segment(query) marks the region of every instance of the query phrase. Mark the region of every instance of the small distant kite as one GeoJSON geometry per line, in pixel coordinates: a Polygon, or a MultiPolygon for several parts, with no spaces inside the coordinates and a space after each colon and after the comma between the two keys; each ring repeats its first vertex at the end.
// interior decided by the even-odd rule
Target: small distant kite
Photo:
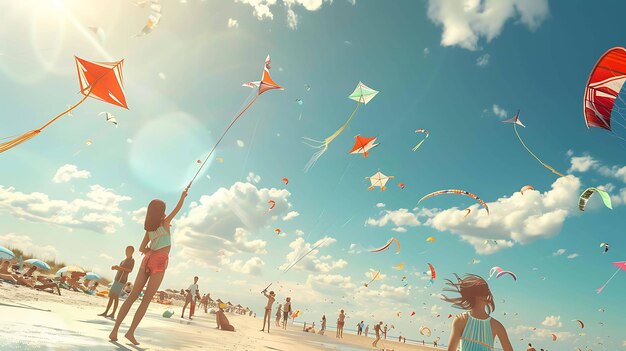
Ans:
{"type": "Polygon", "coordinates": [[[552,341],[556,341],[557,339],[557,335],[555,334],[551,334],[552,338],[552,341]]]}
{"type": "Polygon", "coordinates": [[[411,150],[415,152],[429,136],[429,132],[427,130],[423,129],[419,129],[415,130],[415,133],[423,133],[425,134],[425,138],[420,141],[419,143],[411,150]]]}
{"type": "Polygon", "coordinates": [[[372,282],[376,280],[380,280],[380,271],[376,271],[370,270],[370,274],[372,278],[369,282],[364,284],[364,287],[369,287],[369,286],[372,282]]]}
{"type": "Polygon", "coordinates": [[[269,200],[267,203],[270,205],[269,210],[275,209],[273,208],[277,205],[276,204],[275,200],[269,200]]]}
{"type": "Polygon", "coordinates": [[[398,187],[401,187],[399,188],[404,189],[405,188],[405,184],[403,183],[398,183],[398,187]]]}
{"type": "Polygon", "coordinates": [[[304,87],[306,91],[310,91],[311,87],[309,84],[304,84],[304,87]]]}
{"type": "Polygon", "coordinates": [[[93,143],[92,139],[87,139],[86,143],[84,143],[88,146],[91,146],[93,143]]]}
{"type": "Polygon", "coordinates": [[[411,316],[414,316],[416,313],[414,310],[411,314],[411,316]]]}
{"type": "Polygon", "coordinates": [[[275,234],[280,234],[281,233],[281,229],[280,228],[276,228],[274,231],[277,233],[275,234]]]}
{"type": "Polygon", "coordinates": [[[118,127],[118,123],[116,117],[110,113],[108,112],[102,112],[97,115],[100,116],[104,114],[107,122],[109,122],[115,125],[116,129],[118,127]]]}
{"type": "Polygon", "coordinates": [[[365,157],[369,156],[369,150],[379,145],[376,142],[376,137],[372,138],[364,137],[357,135],[355,138],[355,144],[349,154],[361,154],[365,157]]]}
{"type": "Polygon", "coordinates": [[[471,209],[470,208],[466,208],[465,211],[467,211],[465,214],[463,218],[465,219],[471,212],[471,209]]]}
{"type": "Polygon", "coordinates": [[[370,177],[366,177],[365,179],[369,179],[371,183],[371,186],[367,189],[369,190],[373,190],[375,186],[376,187],[381,187],[380,191],[383,191],[387,189],[386,184],[389,180],[394,179],[394,176],[387,176],[382,173],[379,171],[370,177]]]}
{"type": "Polygon", "coordinates": [[[553,167],[552,167],[544,162],[540,159],[529,149],[521,138],[516,128],[519,124],[519,126],[525,127],[519,118],[519,110],[516,115],[509,119],[503,121],[501,122],[508,123],[512,123],[514,128],[515,133],[522,145],[536,160],[553,173],[561,177],[565,175],[555,170],[553,167]]]}
{"type": "Polygon", "coordinates": [[[298,98],[295,100],[298,105],[302,106],[303,104],[303,100],[299,98],[298,98]]]}
{"type": "MultiPolygon", "coordinates": [[[[141,37],[151,33],[156,27],[159,24],[162,14],[161,15],[162,5],[160,4],[160,0],[150,0],[150,14],[147,22],[143,29],[139,33],[134,36],[137,37],[141,37]]],[[[141,2],[142,6],[146,2],[141,2]]]]}
{"type": "Polygon", "coordinates": [[[604,249],[603,253],[607,253],[609,250],[609,246],[608,244],[603,242],[603,243],[600,244],[600,248],[604,248],[604,249]]]}
{"type": "Polygon", "coordinates": [[[428,242],[435,242],[436,240],[436,238],[432,236],[430,236],[425,240],[428,242]]]}
{"type": "Polygon", "coordinates": [[[220,163],[224,163],[224,158],[220,157],[216,157],[216,160],[220,163]]]}
{"type": "Polygon", "coordinates": [[[305,171],[308,171],[327,150],[331,142],[347,127],[351,120],[355,115],[360,105],[369,103],[379,92],[366,86],[363,82],[359,82],[353,93],[348,96],[348,98],[358,102],[354,110],[346,122],[337,130],[333,134],[321,141],[314,140],[309,138],[304,139],[314,144],[307,144],[317,150],[305,166],[305,171]]]}
{"type": "Polygon", "coordinates": [[[437,276],[436,271],[433,265],[429,263],[427,263],[428,267],[429,267],[429,271],[427,272],[426,273],[430,275],[429,286],[434,284],[435,280],[437,276]]]}
{"type": "Polygon", "coordinates": [[[581,327],[581,329],[584,329],[585,325],[581,320],[572,320],[578,322],[581,327]]]}
{"type": "Polygon", "coordinates": [[[380,252],[387,249],[391,246],[391,244],[395,242],[396,246],[397,246],[397,250],[396,254],[400,252],[400,244],[398,240],[394,237],[391,237],[388,242],[383,246],[375,249],[369,250],[369,252],[380,252]]]}
{"type": "Polygon", "coordinates": [[[532,186],[530,185],[526,185],[520,189],[520,192],[523,196],[524,192],[525,191],[530,190],[534,190],[536,189],[532,186]]]}
{"type": "Polygon", "coordinates": [[[612,209],[612,205],[611,201],[610,196],[606,191],[594,187],[590,187],[585,190],[580,196],[579,201],[579,210],[584,211],[587,203],[589,199],[594,193],[598,193],[601,197],[604,204],[607,208],[612,209]]]}
{"type": "Polygon", "coordinates": [[[427,326],[424,326],[420,327],[419,331],[421,335],[426,335],[424,336],[430,337],[431,335],[431,330],[427,326]]]}
{"type": "Polygon", "coordinates": [[[284,184],[287,185],[289,184],[289,182],[288,178],[282,178],[282,182],[286,183],[284,184]]]}
{"type": "Polygon", "coordinates": [[[473,198],[483,206],[486,210],[489,215],[489,209],[487,204],[476,195],[467,191],[463,190],[455,189],[448,189],[446,190],[441,190],[433,192],[424,196],[419,200],[417,204],[419,205],[419,203],[425,199],[436,196],[447,194],[452,194],[463,195],[468,196],[473,198]]]}
{"type": "Polygon", "coordinates": [[[198,159],[196,162],[196,163],[201,164],[202,162],[202,161],[198,159]]]}
{"type": "Polygon", "coordinates": [[[391,267],[397,270],[401,270],[403,269],[405,265],[404,266],[404,262],[401,262],[391,267]]]}
{"type": "Polygon", "coordinates": [[[499,278],[505,275],[510,275],[516,282],[517,278],[516,276],[513,272],[505,270],[500,267],[496,266],[495,266],[490,269],[488,280],[489,279],[491,279],[495,273],[496,278],[499,278]]]}
{"type": "Polygon", "coordinates": [[[447,318],[449,319],[452,318],[452,314],[449,314],[447,318]]]}

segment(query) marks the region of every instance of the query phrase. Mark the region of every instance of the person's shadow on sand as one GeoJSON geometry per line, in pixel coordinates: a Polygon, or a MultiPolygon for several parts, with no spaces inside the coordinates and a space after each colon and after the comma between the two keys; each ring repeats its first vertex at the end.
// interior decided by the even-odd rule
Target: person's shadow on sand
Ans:
{"type": "Polygon", "coordinates": [[[116,350],[133,351],[133,350],[138,351],[147,351],[148,349],[137,346],[130,344],[128,344],[124,345],[116,341],[108,341],[112,344],[116,346],[116,350]]]}

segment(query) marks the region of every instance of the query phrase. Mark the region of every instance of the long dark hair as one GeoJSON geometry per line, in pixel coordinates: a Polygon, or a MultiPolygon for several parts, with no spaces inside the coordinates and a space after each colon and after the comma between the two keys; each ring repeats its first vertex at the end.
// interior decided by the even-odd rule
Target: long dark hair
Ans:
{"type": "Polygon", "coordinates": [[[486,281],[480,276],[472,274],[468,274],[461,278],[455,273],[456,283],[446,278],[447,285],[450,286],[443,291],[457,293],[461,296],[454,298],[449,298],[443,294],[443,300],[452,304],[454,307],[466,310],[471,310],[476,304],[477,298],[481,297],[486,298],[487,302],[486,308],[488,314],[495,310],[495,303],[492,294],[486,281]]]}
{"type": "Polygon", "coordinates": [[[161,225],[165,212],[166,204],[161,200],[156,199],[152,200],[148,206],[145,220],[144,225],[144,229],[147,231],[154,231],[161,225]]]}

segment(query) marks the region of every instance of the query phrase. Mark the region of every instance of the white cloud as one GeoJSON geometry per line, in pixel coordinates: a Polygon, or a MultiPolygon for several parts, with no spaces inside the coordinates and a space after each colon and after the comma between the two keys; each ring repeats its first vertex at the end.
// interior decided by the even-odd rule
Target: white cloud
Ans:
{"type": "Polygon", "coordinates": [[[143,226],[147,212],[147,207],[144,206],[136,210],[131,212],[131,219],[135,222],[143,226]]]}
{"type": "Polygon", "coordinates": [[[436,315],[440,314],[443,308],[442,307],[437,305],[438,304],[434,304],[431,308],[431,314],[436,315]]]}
{"type": "Polygon", "coordinates": [[[556,316],[550,315],[552,316],[547,316],[541,324],[548,327],[562,327],[562,323],[560,319],[560,316],[556,316]]]}
{"type": "Polygon", "coordinates": [[[359,249],[357,244],[351,243],[349,247],[348,252],[350,254],[356,254],[361,253],[361,250],[359,249]]]}
{"type": "Polygon", "coordinates": [[[305,234],[304,231],[300,230],[301,229],[296,229],[295,232],[296,235],[299,236],[303,236],[305,234]]]}
{"type": "Polygon", "coordinates": [[[244,141],[242,140],[237,140],[236,143],[238,147],[243,148],[245,145],[244,141]]]}
{"type": "Polygon", "coordinates": [[[327,288],[343,289],[355,289],[356,285],[351,281],[351,276],[344,276],[337,274],[320,274],[316,275],[310,274],[307,279],[306,284],[316,288],[329,289],[327,288]]]}
{"type": "Polygon", "coordinates": [[[500,118],[503,119],[507,117],[508,117],[508,112],[496,104],[493,104],[492,109],[493,113],[500,118]]]}
{"type": "Polygon", "coordinates": [[[476,65],[480,67],[484,67],[488,65],[490,58],[490,54],[486,53],[478,57],[476,61],[476,65]]]}
{"type": "Polygon", "coordinates": [[[291,211],[285,215],[282,219],[284,220],[282,221],[288,221],[299,216],[300,215],[299,212],[295,211],[291,211]]]}
{"type": "Polygon", "coordinates": [[[76,165],[69,164],[65,164],[58,169],[54,176],[52,180],[55,183],[65,183],[70,181],[73,179],[86,179],[90,177],[91,173],[85,170],[78,170],[76,165]]]}
{"type": "Polygon", "coordinates": [[[403,227],[396,227],[392,228],[392,232],[393,231],[401,233],[407,232],[407,229],[403,227]]]}
{"type": "Polygon", "coordinates": [[[402,208],[400,209],[391,211],[387,210],[383,216],[378,219],[368,218],[366,222],[367,225],[382,227],[388,225],[386,224],[393,223],[396,227],[407,226],[416,226],[420,225],[416,214],[408,211],[407,209],[402,208]]]}
{"type": "Polygon", "coordinates": [[[559,332],[548,329],[528,326],[520,325],[511,329],[511,334],[515,334],[524,336],[529,339],[542,340],[551,340],[552,334],[556,335],[559,341],[566,341],[574,338],[574,334],[570,332],[559,332]]]}
{"type": "Polygon", "coordinates": [[[54,224],[70,228],[79,228],[108,233],[114,233],[118,227],[123,226],[123,221],[119,214],[121,212],[120,203],[132,199],[127,196],[115,194],[111,189],[107,189],[99,185],[92,185],[85,198],[77,198],[71,201],[49,199],[47,194],[37,192],[29,193],[17,192],[14,187],[5,188],[0,185],[0,209],[7,212],[16,217],[34,222],[40,222],[54,224]]]}
{"type": "Polygon", "coordinates": [[[379,208],[384,208],[386,206],[385,203],[382,203],[380,202],[376,204],[376,207],[379,208]]]}
{"type": "Polygon", "coordinates": [[[511,18],[516,19],[531,30],[535,30],[547,17],[549,13],[548,0],[489,0],[485,1],[477,0],[468,0],[464,1],[454,0],[428,0],[428,16],[435,24],[443,27],[441,46],[458,46],[471,50],[476,50],[480,39],[484,38],[488,43],[500,34],[505,23],[511,18]]]}
{"type": "MultiPolygon", "coordinates": [[[[267,245],[266,241],[259,239],[251,239],[252,234],[260,233],[265,230],[272,220],[271,216],[267,216],[267,201],[271,198],[277,205],[272,214],[283,217],[290,206],[288,199],[290,193],[284,189],[277,189],[257,188],[254,184],[248,183],[236,182],[229,188],[220,188],[212,194],[201,196],[198,202],[190,204],[188,210],[173,226],[173,236],[174,242],[180,253],[179,257],[186,257],[189,261],[198,262],[214,267],[216,262],[211,258],[221,256],[229,260],[232,255],[240,253],[252,253],[263,254],[267,245]]],[[[251,272],[259,269],[263,266],[259,260],[249,260],[245,262],[234,260],[232,269],[251,272]]]]}
{"type": "Polygon", "coordinates": [[[45,260],[50,260],[55,259],[59,252],[56,248],[50,245],[33,244],[32,239],[26,235],[21,235],[14,233],[8,233],[0,236],[0,245],[12,249],[18,249],[37,258],[45,260]]]}
{"type": "Polygon", "coordinates": [[[260,274],[263,266],[266,264],[261,258],[257,257],[252,257],[246,261],[238,260],[232,261],[227,264],[232,271],[245,274],[256,275],[260,274]]]}
{"type": "Polygon", "coordinates": [[[570,161],[571,165],[569,172],[578,172],[582,173],[598,167],[599,166],[599,162],[590,156],[586,155],[584,156],[572,157],[570,161]]]}
{"type": "Polygon", "coordinates": [[[573,253],[567,256],[568,259],[573,259],[579,256],[579,254],[577,253],[573,253]]]}
{"type": "Polygon", "coordinates": [[[100,257],[107,260],[113,260],[113,257],[104,253],[102,253],[98,256],[100,257]]]}
{"type": "Polygon", "coordinates": [[[227,24],[228,28],[235,28],[235,29],[239,27],[239,24],[237,20],[232,18],[229,18],[227,24]]]}
{"type": "Polygon", "coordinates": [[[286,262],[279,268],[283,270],[290,266],[305,254],[311,251],[311,252],[299,261],[292,269],[307,271],[315,273],[327,273],[333,270],[345,268],[347,266],[348,262],[342,259],[333,260],[331,255],[318,256],[321,248],[327,247],[336,242],[336,239],[327,236],[314,243],[306,243],[304,238],[300,237],[291,242],[289,246],[292,250],[286,256],[286,262]],[[320,245],[319,247],[313,250],[316,245],[320,245]]]}
{"type": "MultiPolygon", "coordinates": [[[[298,8],[302,7],[308,11],[317,11],[323,6],[324,0],[282,0],[282,4],[287,8],[287,23],[290,28],[295,30],[297,28],[299,20],[299,15],[295,12],[294,8],[298,8]]],[[[236,0],[234,1],[249,5],[254,8],[253,13],[257,18],[259,20],[268,19],[273,20],[274,16],[272,9],[274,6],[278,4],[278,0],[236,0]]]]}
{"type": "Polygon", "coordinates": [[[488,204],[491,214],[489,215],[477,204],[470,206],[473,214],[464,219],[465,209],[453,208],[436,213],[427,223],[439,231],[448,231],[460,236],[465,241],[473,245],[477,252],[483,254],[489,254],[514,245],[514,243],[525,244],[541,238],[548,238],[556,236],[560,231],[566,218],[578,213],[577,206],[577,200],[581,184],[579,179],[570,175],[565,177],[558,178],[552,185],[552,189],[542,193],[538,191],[528,192],[523,195],[518,192],[513,193],[511,197],[504,197],[488,204]],[[491,241],[496,240],[497,244],[491,241]]]}
{"type": "Polygon", "coordinates": [[[255,184],[257,184],[261,181],[261,177],[252,172],[249,172],[246,178],[247,182],[255,184]]]}
{"type": "Polygon", "coordinates": [[[554,256],[559,256],[563,255],[566,251],[566,249],[561,248],[551,254],[554,256]]]}

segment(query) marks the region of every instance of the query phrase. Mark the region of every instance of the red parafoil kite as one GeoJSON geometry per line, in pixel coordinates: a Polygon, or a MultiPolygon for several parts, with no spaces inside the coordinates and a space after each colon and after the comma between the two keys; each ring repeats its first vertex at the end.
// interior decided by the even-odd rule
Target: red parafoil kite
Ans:
{"type": "Polygon", "coordinates": [[[280,234],[281,233],[281,229],[277,228],[275,230],[276,234],[280,234]]]}
{"type": "Polygon", "coordinates": [[[51,124],[64,115],[68,114],[87,99],[87,97],[92,97],[117,106],[128,108],[124,93],[122,68],[124,60],[113,62],[93,62],[75,57],[80,86],[80,92],[83,96],[83,98],[55,117],[38,129],[30,131],[6,142],[0,143],[0,153],[10,149],[34,137],[51,124]]]}
{"type": "Polygon", "coordinates": [[[398,183],[398,186],[402,189],[406,188],[405,187],[405,184],[403,183],[398,183]]]}
{"type": "Polygon", "coordinates": [[[435,196],[437,196],[447,194],[455,194],[468,196],[473,198],[483,206],[486,210],[489,215],[489,209],[487,204],[476,195],[467,191],[463,190],[455,189],[448,189],[446,190],[441,190],[433,192],[424,196],[419,200],[417,204],[419,205],[419,203],[425,199],[435,196]]]}
{"type": "Polygon", "coordinates": [[[520,191],[523,196],[524,192],[524,191],[529,190],[535,190],[535,188],[533,186],[529,185],[524,185],[526,186],[522,187],[520,191]]]}
{"type": "Polygon", "coordinates": [[[289,181],[288,178],[282,178],[282,181],[286,184],[284,185],[288,185],[289,181]]]}
{"type": "Polygon", "coordinates": [[[349,154],[363,154],[363,157],[367,157],[369,154],[369,150],[379,145],[375,142],[377,138],[373,138],[363,137],[358,134],[355,138],[355,144],[349,154]]]}
{"type": "Polygon", "coordinates": [[[373,252],[379,252],[385,250],[389,248],[393,242],[395,242],[397,246],[397,252],[395,253],[399,253],[400,251],[400,244],[398,240],[394,237],[393,237],[388,240],[388,241],[384,246],[374,249],[368,251],[373,252]]]}
{"type": "Polygon", "coordinates": [[[615,101],[618,97],[626,80],[626,49],[620,47],[616,47],[609,50],[600,58],[591,72],[585,89],[583,105],[585,122],[588,128],[592,127],[601,128],[608,130],[612,130],[611,123],[611,115],[615,106],[615,101]]]}
{"type": "Polygon", "coordinates": [[[271,210],[276,206],[276,202],[274,200],[270,200],[269,199],[268,204],[270,204],[269,210],[271,210]]]}

